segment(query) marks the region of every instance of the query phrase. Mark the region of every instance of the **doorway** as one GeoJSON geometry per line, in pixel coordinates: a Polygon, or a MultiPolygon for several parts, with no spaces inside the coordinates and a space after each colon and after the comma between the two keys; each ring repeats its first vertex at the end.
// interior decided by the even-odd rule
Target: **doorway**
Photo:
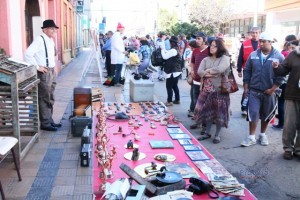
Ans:
{"type": "Polygon", "coordinates": [[[26,47],[27,47],[32,43],[33,39],[33,22],[32,18],[36,16],[40,16],[39,0],[26,0],[25,7],[25,21],[26,39],[26,47]]]}

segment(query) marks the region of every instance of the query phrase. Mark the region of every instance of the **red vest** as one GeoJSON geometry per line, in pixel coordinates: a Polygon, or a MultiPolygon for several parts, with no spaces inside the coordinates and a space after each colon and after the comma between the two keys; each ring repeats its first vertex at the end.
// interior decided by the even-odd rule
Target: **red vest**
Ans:
{"type": "MultiPolygon", "coordinates": [[[[244,68],[247,60],[249,56],[254,50],[253,45],[252,47],[251,39],[247,39],[249,40],[245,40],[243,43],[243,59],[242,68],[244,68]]],[[[259,48],[259,44],[258,42],[258,47],[256,48],[259,48]]]]}

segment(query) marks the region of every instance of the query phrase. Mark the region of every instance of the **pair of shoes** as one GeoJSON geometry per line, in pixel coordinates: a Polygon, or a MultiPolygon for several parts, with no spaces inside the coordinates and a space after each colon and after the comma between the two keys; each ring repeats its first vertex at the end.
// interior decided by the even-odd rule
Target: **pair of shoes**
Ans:
{"type": "Polygon", "coordinates": [[[186,116],[190,117],[194,117],[194,112],[190,111],[188,111],[188,115],[186,116]]]}
{"type": "Polygon", "coordinates": [[[221,139],[219,136],[217,136],[213,139],[213,143],[216,144],[220,143],[221,139]]]}
{"type": "Polygon", "coordinates": [[[285,151],[283,155],[283,158],[287,160],[292,160],[293,158],[293,152],[289,151],[285,151]]]}
{"type": "Polygon", "coordinates": [[[205,134],[206,130],[206,125],[202,125],[201,128],[200,134],[203,135],[205,134]]]}
{"type": "Polygon", "coordinates": [[[40,128],[41,130],[50,131],[57,131],[57,127],[52,127],[54,126],[50,125],[45,127],[41,126],[40,128]]]}
{"type": "Polygon", "coordinates": [[[180,104],[180,100],[175,100],[174,102],[173,100],[173,104],[180,104]]]}
{"type": "Polygon", "coordinates": [[[206,133],[206,134],[203,135],[197,138],[199,141],[205,140],[211,138],[211,135],[206,133]]]}
{"type": "Polygon", "coordinates": [[[167,102],[166,101],[165,106],[173,106],[173,102],[167,102]]]}
{"type": "Polygon", "coordinates": [[[242,116],[247,116],[247,111],[242,111],[242,116]]]}
{"type": "Polygon", "coordinates": [[[273,124],[272,127],[276,129],[283,130],[283,126],[278,125],[280,124],[276,125],[273,124]]]}
{"type": "Polygon", "coordinates": [[[269,145],[268,139],[266,135],[261,136],[263,135],[259,135],[259,139],[258,139],[261,145],[265,146],[269,145]]]}
{"type": "Polygon", "coordinates": [[[191,126],[190,124],[190,129],[194,129],[198,128],[198,124],[192,124],[191,126]]]}
{"type": "Polygon", "coordinates": [[[62,127],[62,123],[51,123],[51,126],[59,128],[62,127]]]}
{"type": "Polygon", "coordinates": [[[243,141],[241,142],[241,146],[246,147],[251,146],[256,144],[256,140],[253,140],[248,137],[243,141]]]}

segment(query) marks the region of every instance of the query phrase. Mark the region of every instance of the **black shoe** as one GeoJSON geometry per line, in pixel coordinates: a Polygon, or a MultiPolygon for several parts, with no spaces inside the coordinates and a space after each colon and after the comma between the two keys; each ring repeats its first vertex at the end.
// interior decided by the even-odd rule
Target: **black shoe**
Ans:
{"type": "Polygon", "coordinates": [[[175,100],[174,102],[173,100],[173,104],[180,104],[180,100],[175,100]]]}
{"type": "Polygon", "coordinates": [[[59,128],[63,126],[62,125],[61,123],[51,123],[51,126],[59,128]]]}
{"type": "Polygon", "coordinates": [[[41,127],[41,130],[50,131],[57,131],[57,128],[50,125],[50,126],[45,127],[41,127]]]}
{"type": "Polygon", "coordinates": [[[190,129],[197,129],[199,127],[198,124],[192,124],[191,126],[190,124],[190,129]]]}

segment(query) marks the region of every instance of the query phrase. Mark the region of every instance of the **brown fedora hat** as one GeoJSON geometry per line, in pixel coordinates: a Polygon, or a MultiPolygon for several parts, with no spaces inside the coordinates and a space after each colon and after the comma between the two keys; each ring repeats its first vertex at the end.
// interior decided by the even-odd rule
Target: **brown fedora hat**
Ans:
{"type": "Polygon", "coordinates": [[[56,26],[55,22],[53,20],[49,19],[47,21],[46,19],[43,23],[43,27],[41,27],[42,29],[47,28],[53,27],[57,29],[60,27],[56,26]]]}

